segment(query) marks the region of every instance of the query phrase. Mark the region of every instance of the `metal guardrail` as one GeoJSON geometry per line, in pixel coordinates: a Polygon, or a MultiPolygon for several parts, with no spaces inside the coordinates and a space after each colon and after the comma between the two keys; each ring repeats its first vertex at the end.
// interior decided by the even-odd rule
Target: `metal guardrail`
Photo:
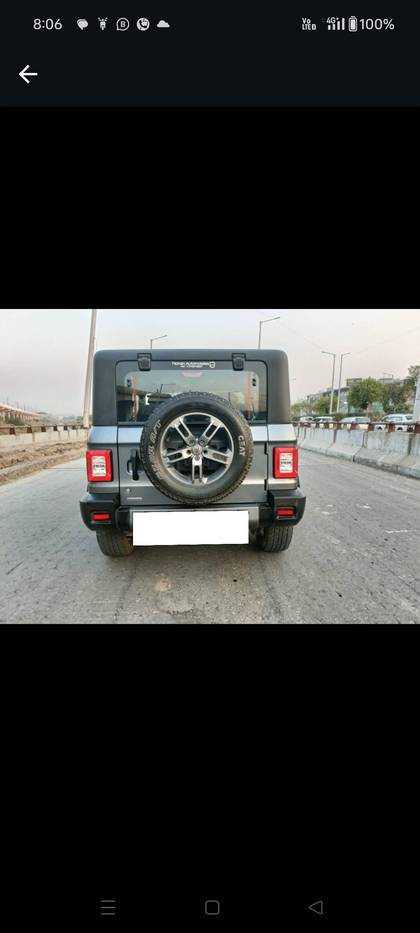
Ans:
{"type": "Polygon", "coordinates": [[[83,428],[83,425],[79,424],[53,425],[42,425],[38,424],[24,425],[8,425],[0,423],[0,435],[12,435],[27,434],[65,431],[79,429],[83,428]]]}
{"type": "Polygon", "coordinates": [[[420,422],[416,422],[404,424],[395,423],[383,424],[379,422],[361,423],[356,422],[343,424],[341,421],[336,421],[326,418],[325,421],[318,422],[309,421],[305,422],[297,421],[293,421],[294,427],[328,428],[336,430],[365,430],[369,431],[380,430],[386,433],[391,433],[397,431],[401,431],[414,434],[420,434],[420,422]]]}

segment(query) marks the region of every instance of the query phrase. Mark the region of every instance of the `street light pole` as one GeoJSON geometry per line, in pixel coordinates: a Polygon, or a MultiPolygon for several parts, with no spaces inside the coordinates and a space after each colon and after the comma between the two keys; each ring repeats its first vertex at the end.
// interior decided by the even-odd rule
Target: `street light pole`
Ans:
{"type": "Polygon", "coordinates": [[[341,387],[342,367],[343,357],[347,355],[351,355],[350,352],[346,352],[348,353],[341,354],[340,361],[339,379],[338,384],[338,395],[336,412],[337,414],[339,413],[340,405],[340,391],[341,387]]]}
{"type": "Polygon", "coordinates": [[[258,347],[260,350],[261,346],[261,335],[262,325],[269,322],[280,319],[280,316],[276,316],[269,319],[260,320],[259,323],[259,332],[258,347]]]}
{"type": "Polygon", "coordinates": [[[92,391],[93,365],[93,357],[94,353],[96,332],[97,310],[93,309],[91,313],[90,335],[89,342],[88,354],[84,400],[83,423],[83,427],[89,428],[90,424],[90,406],[92,391]]]}
{"type": "Polygon", "coordinates": [[[334,384],[335,374],[335,370],[336,354],[328,351],[321,351],[323,354],[332,356],[333,358],[332,382],[330,398],[330,409],[329,414],[332,415],[333,406],[334,384]]]}
{"type": "Polygon", "coordinates": [[[420,370],[417,382],[415,402],[414,401],[413,420],[414,423],[420,421],[420,370]]]}
{"type": "Polygon", "coordinates": [[[150,348],[154,347],[153,346],[153,342],[159,339],[162,339],[168,337],[168,335],[164,334],[166,335],[161,335],[150,339],[150,348]]]}

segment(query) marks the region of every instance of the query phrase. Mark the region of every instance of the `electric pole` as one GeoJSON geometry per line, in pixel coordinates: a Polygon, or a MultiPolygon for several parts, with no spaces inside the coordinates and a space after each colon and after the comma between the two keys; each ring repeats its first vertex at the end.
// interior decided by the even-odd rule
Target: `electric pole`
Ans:
{"type": "Polygon", "coordinates": [[[93,365],[93,358],[95,346],[97,310],[95,309],[91,311],[91,319],[89,344],[86,377],[84,403],[83,422],[83,427],[89,428],[90,424],[90,409],[92,393],[93,365]]]}

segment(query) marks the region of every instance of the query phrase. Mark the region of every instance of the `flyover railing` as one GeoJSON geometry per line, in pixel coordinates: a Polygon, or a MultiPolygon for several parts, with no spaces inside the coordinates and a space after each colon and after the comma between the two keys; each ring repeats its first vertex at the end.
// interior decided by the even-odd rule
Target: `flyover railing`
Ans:
{"type": "Polygon", "coordinates": [[[323,429],[328,428],[334,430],[365,430],[369,432],[377,430],[381,430],[388,434],[397,431],[403,431],[407,433],[420,434],[420,422],[415,422],[403,424],[397,422],[386,424],[379,422],[371,422],[367,423],[362,421],[359,422],[343,423],[339,420],[327,418],[320,421],[293,421],[294,428],[304,428],[323,429]]]}
{"type": "Polygon", "coordinates": [[[58,432],[79,429],[83,427],[81,424],[67,424],[53,425],[49,424],[43,425],[34,423],[30,425],[14,425],[2,423],[0,421],[0,435],[12,435],[29,434],[53,432],[58,432]]]}

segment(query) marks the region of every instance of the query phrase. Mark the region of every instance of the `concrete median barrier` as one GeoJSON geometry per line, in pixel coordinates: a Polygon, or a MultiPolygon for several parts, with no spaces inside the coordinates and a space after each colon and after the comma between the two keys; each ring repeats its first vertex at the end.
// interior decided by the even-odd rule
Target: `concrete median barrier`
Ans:
{"type": "Polygon", "coordinates": [[[20,434],[16,435],[2,434],[0,436],[0,453],[12,450],[11,449],[32,447],[34,442],[33,435],[32,433],[28,434],[20,434]]]}
{"type": "Polygon", "coordinates": [[[398,473],[418,479],[420,479],[420,434],[413,434],[411,437],[411,444],[409,452],[401,461],[398,468],[398,473]]]}
{"type": "Polygon", "coordinates": [[[379,468],[393,472],[399,472],[398,468],[404,459],[408,456],[413,435],[400,432],[389,432],[373,431],[366,434],[365,445],[354,457],[355,462],[379,468]]]}
{"type": "Polygon", "coordinates": [[[327,455],[341,459],[353,461],[356,455],[363,447],[366,432],[363,430],[356,430],[338,429],[335,433],[335,440],[332,446],[327,449],[327,455]]]}
{"type": "Polygon", "coordinates": [[[311,450],[315,452],[326,453],[327,451],[332,445],[334,443],[336,431],[332,429],[324,428],[304,428],[305,434],[298,444],[304,449],[311,450]]]}
{"type": "Polygon", "coordinates": [[[36,445],[42,445],[52,443],[57,443],[51,432],[43,432],[37,431],[33,433],[33,443],[36,445]]]}
{"type": "Polygon", "coordinates": [[[385,470],[410,477],[420,479],[420,433],[412,433],[396,431],[370,431],[360,428],[351,429],[339,428],[335,429],[299,427],[296,432],[298,445],[302,449],[320,453],[330,457],[348,460],[360,464],[385,470]]]}
{"type": "Polygon", "coordinates": [[[47,425],[44,429],[36,428],[25,430],[15,429],[15,433],[0,433],[0,455],[9,451],[29,448],[33,448],[39,446],[74,443],[80,441],[87,441],[88,429],[79,427],[53,426],[47,425]]]}

